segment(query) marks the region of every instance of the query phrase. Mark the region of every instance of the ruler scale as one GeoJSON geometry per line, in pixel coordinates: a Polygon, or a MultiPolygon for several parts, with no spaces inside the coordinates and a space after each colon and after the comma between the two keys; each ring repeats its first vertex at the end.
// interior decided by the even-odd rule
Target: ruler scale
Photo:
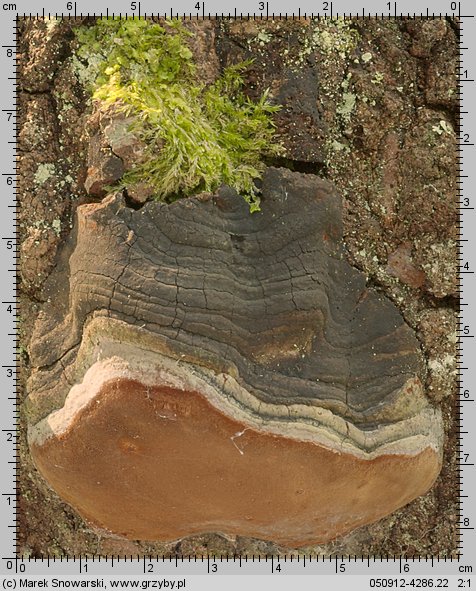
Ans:
{"type": "Polygon", "coordinates": [[[476,21],[471,1],[395,2],[369,1],[300,2],[299,6],[288,6],[282,2],[247,2],[224,6],[212,1],[180,1],[169,7],[150,1],[91,2],[86,0],[76,2],[23,0],[16,3],[0,3],[1,57],[1,133],[2,159],[1,170],[2,194],[0,224],[0,270],[1,375],[0,422],[1,436],[0,567],[4,587],[16,588],[22,578],[33,582],[46,578],[51,588],[51,577],[65,581],[98,581],[96,586],[108,588],[114,580],[147,582],[149,587],[209,589],[247,585],[253,589],[268,585],[283,589],[295,584],[307,589],[330,585],[357,590],[384,587],[425,587],[469,589],[476,584],[472,577],[476,562],[476,371],[472,365],[476,355],[476,299],[474,241],[476,229],[474,185],[476,165],[476,117],[472,115],[476,100],[476,21]],[[460,206],[458,257],[460,296],[458,358],[459,399],[456,404],[459,421],[460,535],[458,556],[311,556],[298,552],[282,556],[178,556],[173,558],[158,556],[82,556],[30,558],[20,556],[18,541],[19,513],[16,489],[18,477],[18,440],[17,429],[19,425],[18,360],[19,355],[17,295],[19,264],[17,183],[18,159],[18,58],[16,54],[20,19],[83,18],[88,16],[131,18],[238,19],[250,20],[315,18],[328,19],[340,17],[356,19],[459,19],[459,40],[458,89],[460,106],[458,138],[458,159],[459,165],[458,194],[460,206]]]}

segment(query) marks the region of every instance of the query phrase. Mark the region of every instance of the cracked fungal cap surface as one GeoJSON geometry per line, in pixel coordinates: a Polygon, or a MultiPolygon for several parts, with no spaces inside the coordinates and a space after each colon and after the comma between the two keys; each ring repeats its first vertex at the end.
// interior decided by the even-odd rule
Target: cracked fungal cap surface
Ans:
{"type": "Polygon", "coordinates": [[[441,467],[442,427],[440,414],[428,405],[420,384],[425,365],[415,336],[391,301],[366,286],[364,275],[346,263],[342,246],[341,201],[331,184],[312,176],[271,168],[264,174],[261,212],[250,214],[244,200],[230,189],[168,204],[149,203],[137,211],[126,207],[120,194],[79,208],[75,230],[50,281],[51,300],[44,308],[33,335],[30,353],[34,370],[28,386],[29,440],[35,464],[53,489],[91,523],[131,539],[172,540],[194,533],[218,531],[256,537],[294,546],[323,542],[386,515],[429,489],[441,467]]]}

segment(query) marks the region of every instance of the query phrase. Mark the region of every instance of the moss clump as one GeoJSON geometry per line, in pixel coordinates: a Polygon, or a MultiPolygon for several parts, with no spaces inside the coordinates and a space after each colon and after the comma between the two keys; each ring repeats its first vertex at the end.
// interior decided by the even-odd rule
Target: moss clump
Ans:
{"type": "Polygon", "coordinates": [[[259,196],[254,181],[263,172],[262,153],[279,153],[279,146],[271,141],[275,130],[270,115],[278,109],[268,104],[266,92],[256,104],[244,95],[242,73],[249,64],[243,63],[226,69],[221,77],[213,84],[206,86],[198,81],[187,40],[191,35],[179,21],[167,21],[165,26],[139,19],[101,19],[91,27],[81,27],[76,30],[79,42],[78,57],[87,60],[93,85],[94,98],[116,106],[128,115],[135,115],[136,121],[132,129],[147,144],[147,158],[145,162],[124,175],[121,182],[123,186],[145,181],[153,187],[158,200],[168,200],[202,191],[213,191],[223,183],[233,187],[249,202],[251,211],[259,210],[259,196]]]}

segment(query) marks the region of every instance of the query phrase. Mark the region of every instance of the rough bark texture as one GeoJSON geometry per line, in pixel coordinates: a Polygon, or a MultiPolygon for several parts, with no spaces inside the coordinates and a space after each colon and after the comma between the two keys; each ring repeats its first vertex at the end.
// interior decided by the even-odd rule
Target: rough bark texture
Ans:
{"type": "MultiPolygon", "coordinates": [[[[305,172],[317,173],[333,182],[344,197],[343,229],[346,248],[340,255],[365,273],[369,284],[393,300],[420,341],[428,371],[421,374],[430,401],[441,408],[446,435],[442,473],[429,493],[374,525],[361,528],[329,544],[307,548],[306,552],[322,554],[358,554],[451,555],[456,552],[458,536],[456,386],[457,239],[456,156],[457,95],[456,91],[457,23],[446,21],[398,21],[354,21],[350,28],[358,34],[352,47],[341,52],[337,46],[312,44],[316,25],[308,22],[270,22],[193,23],[193,51],[204,80],[213,81],[222,66],[250,55],[255,59],[247,81],[250,95],[257,96],[268,85],[274,101],[283,103],[278,129],[289,152],[276,164],[305,172]]],[[[89,199],[83,186],[87,171],[87,121],[91,118],[79,73],[70,57],[72,36],[69,22],[53,26],[41,21],[21,24],[20,53],[20,140],[22,153],[19,178],[22,279],[21,320],[22,381],[30,374],[30,361],[26,350],[39,307],[52,293],[43,286],[52,268],[66,264],[76,238],[69,235],[76,205],[89,199]],[[56,250],[65,240],[69,243],[56,258],[56,250]]],[[[211,534],[186,538],[170,545],[119,540],[103,531],[95,531],[55,495],[34,469],[24,435],[20,447],[23,468],[20,481],[20,552],[25,555],[102,554],[272,554],[290,552],[289,548],[242,536],[227,537],[211,534]]],[[[67,285],[61,284],[54,300],[60,309],[50,319],[63,317],[67,304],[67,285]]],[[[35,422],[63,404],[61,400],[36,408],[35,422]]],[[[320,22],[316,27],[333,38],[333,29],[320,22]]],[[[68,366],[76,354],[74,347],[61,361],[68,366]]],[[[121,238],[127,243],[135,240],[128,232],[121,238]]],[[[294,369],[298,358],[285,360],[294,369]]],[[[52,368],[51,381],[62,373],[52,368]]],[[[79,324],[72,333],[77,339],[79,324]]]]}

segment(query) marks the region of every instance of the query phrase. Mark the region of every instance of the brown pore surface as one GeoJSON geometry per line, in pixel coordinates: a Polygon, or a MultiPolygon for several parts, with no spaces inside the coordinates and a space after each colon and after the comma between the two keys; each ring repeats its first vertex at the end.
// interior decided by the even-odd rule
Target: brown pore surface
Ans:
{"type": "Polygon", "coordinates": [[[76,415],[66,431],[60,436],[53,435],[40,446],[31,446],[35,463],[56,491],[89,521],[131,539],[172,540],[194,533],[216,531],[271,539],[283,544],[297,546],[328,541],[361,525],[373,522],[426,491],[432,484],[440,468],[439,456],[430,446],[414,456],[385,455],[369,460],[330,450],[317,444],[260,432],[222,414],[199,393],[178,390],[168,387],[147,387],[135,380],[117,379],[105,383],[94,398],[76,415]]]}

